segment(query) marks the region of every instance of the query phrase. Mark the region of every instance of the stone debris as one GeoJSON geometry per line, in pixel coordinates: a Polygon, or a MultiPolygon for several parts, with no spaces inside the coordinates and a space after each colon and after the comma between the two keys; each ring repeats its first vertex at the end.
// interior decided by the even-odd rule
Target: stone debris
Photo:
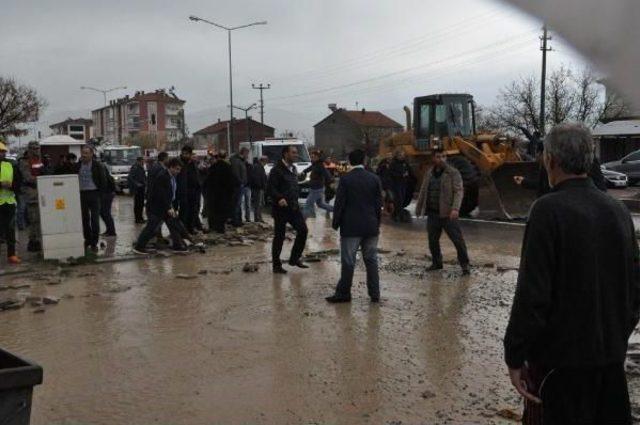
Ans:
{"type": "Polygon", "coordinates": [[[43,304],[47,305],[58,304],[60,300],[58,297],[52,296],[46,296],[42,298],[42,300],[43,304]]]}
{"type": "Polygon", "coordinates": [[[9,310],[14,310],[22,308],[25,304],[26,303],[25,299],[15,298],[9,298],[1,300],[0,301],[0,311],[9,310]]]}
{"type": "Polygon", "coordinates": [[[43,313],[47,310],[43,307],[37,307],[39,308],[35,308],[33,311],[34,314],[43,313]]]}
{"type": "Polygon", "coordinates": [[[179,279],[189,280],[197,278],[197,276],[196,275],[188,274],[181,274],[183,273],[175,275],[176,278],[179,279]]]}
{"type": "Polygon", "coordinates": [[[518,267],[511,267],[499,266],[495,269],[499,272],[517,271],[519,270],[518,267]]]}
{"type": "Polygon", "coordinates": [[[206,275],[208,274],[208,270],[204,269],[200,270],[199,270],[197,274],[202,275],[206,275]]]}
{"type": "Polygon", "coordinates": [[[249,263],[245,263],[242,269],[243,272],[248,273],[253,273],[258,272],[259,268],[260,267],[256,264],[249,263]]]}
{"type": "Polygon", "coordinates": [[[234,228],[228,227],[226,232],[223,234],[215,233],[211,232],[203,236],[202,241],[208,245],[241,246],[253,246],[257,241],[264,242],[268,241],[273,232],[273,228],[271,225],[264,223],[247,222],[242,227],[234,228]]]}
{"type": "Polygon", "coordinates": [[[436,395],[434,392],[427,390],[421,393],[421,397],[424,399],[430,399],[436,397],[436,395]]]}
{"type": "Polygon", "coordinates": [[[506,408],[496,411],[496,416],[513,421],[520,422],[522,421],[522,416],[518,413],[511,409],[506,408]]]}
{"type": "Polygon", "coordinates": [[[59,277],[58,279],[52,280],[47,282],[46,285],[52,286],[56,285],[60,285],[62,282],[62,281],[59,277]]]}

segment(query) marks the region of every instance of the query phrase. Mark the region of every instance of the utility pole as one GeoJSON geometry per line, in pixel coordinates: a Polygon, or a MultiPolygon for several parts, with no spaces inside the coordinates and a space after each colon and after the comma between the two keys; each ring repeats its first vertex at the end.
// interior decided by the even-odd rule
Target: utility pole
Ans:
{"type": "Polygon", "coordinates": [[[545,134],[545,108],[546,86],[546,64],[547,52],[552,50],[552,48],[547,46],[547,42],[553,38],[548,35],[546,23],[543,27],[543,34],[540,38],[541,42],[542,60],[541,83],[540,104],[540,133],[543,138],[545,134]]]}
{"type": "Polygon", "coordinates": [[[260,90],[260,108],[261,124],[264,125],[264,108],[263,91],[266,90],[270,89],[270,83],[266,84],[266,86],[262,83],[258,84],[260,85],[252,84],[252,88],[255,89],[260,90]]]}

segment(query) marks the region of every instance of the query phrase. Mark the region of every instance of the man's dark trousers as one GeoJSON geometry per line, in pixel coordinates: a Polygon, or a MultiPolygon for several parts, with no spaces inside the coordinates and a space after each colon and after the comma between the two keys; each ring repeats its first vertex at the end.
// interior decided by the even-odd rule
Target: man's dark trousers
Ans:
{"type": "Polygon", "coordinates": [[[1,229],[0,234],[4,238],[7,245],[7,256],[9,257],[16,254],[16,231],[15,227],[16,219],[16,204],[2,204],[0,207],[0,225],[1,229]]]}
{"type": "Polygon", "coordinates": [[[134,194],[134,211],[135,221],[140,222],[144,221],[143,210],[144,212],[145,194],[145,187],[141,186],[136,188],[134,194]]]}
{"type": "Polygon", "coordinates": [[[85,245],[86,246],[96,247],[99,239],[99,233],[101,194],[98,190],[90,190],[86,191],[80,191],[81,210],[83,227],[83,233],[85,245]]]}
{"type": "Polygon", "coordinates": [[[625,371],[622,362],[605,366],[578,368],[559,368],[552,371],[545,380],[541,390],[543,423],[547,425],[602,424],[615,425],[632,423],[625,371]]]}
{"type": "Polygon", "coordinates": [[[100,215],[105,224],[106,230],[106,234],[112,236],[116,234],[114,220],[112,216],[112,204],[114,197],[114,193],[103,193],[101,199],[100,211],[100,215]]]}
{"type": "Polygon", "coordinates": [[[427,224],[429,247],[431,253],[433,264],[438,265],[442,265],[442,256],[440,244],[440,239],[443,229],[449,237],[457,250],[458,260],[461,266],[468,266],[469,260],[466,246],[462,232],[458,220],[452,220],[448,218],[443,218],[434,213],[428,215],[427,224]]]}
{"type": "Polygon", "coordinates": [[[371,237],[341,237],[341,276],[336,289],[336,296],[343,298],[351,298],[351,289],[358,247],[362,249],[363,260],[365,264],[367,277],[366,281],[369,296],[375,299],[380,297],[378,266],[377,253],[378,236],[371,237]]]}
{"type": "Polygon", "coordinates": [[[296,237],[292,248],[289,263],[297,263],[301,258],[306,242],[308,231],[304,218],[301,212],[300,208],[284,207],[274,206],[272,213],[274,220],[274,238],[272,244],[272,263],[275,268],[282,265],[280,258],[281,253],[285,237],[287,222],[292,226],[296,233],[296,237]]]}
{"type": "Polygon", "coordinates": [[[170,232],[172,243],[174,247],[179,247],[183,245],[182,233],[180,228],[182,224],[178,219],[171,217],[160,217],[150,213],[146,224],[138,238],[136,243],[136,247],[141,248],[145,248],[149,241],[154,237],[156,237],[161,227],[163,222],[165,222],[170,232]]]}

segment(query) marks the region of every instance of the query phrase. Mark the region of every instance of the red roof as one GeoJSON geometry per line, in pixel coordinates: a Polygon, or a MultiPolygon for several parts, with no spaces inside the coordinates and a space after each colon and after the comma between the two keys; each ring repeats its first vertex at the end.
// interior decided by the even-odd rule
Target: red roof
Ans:
{"type": "Polygon", "coordinates": [[[319,123],[316,126],[334,114],[340,113],[358,125],[364,127],[400,128],[404,126],[378,111],[368,111],[364,110],[358,111],[351,111],[343,109],[338,109],[319,123]]]}
{"type": "MultiPolygon", "coordinates": [[[[220,121],[212,125],[208,126],[193,133],[193,135],[201,135],[214,134],[227,131],[227,125],[229,120],[224,121],[220,121]]],[[[235,126],[245,125],[245,119],[234,119],[235,126]]],[[[250,118],[248,120],[252,122],[252,126],[258,126],[262,125],[262,124],[250,118]]],[[[263,128],[268,128],[273,130],[274,128],[265,124],[263,128]]]]}

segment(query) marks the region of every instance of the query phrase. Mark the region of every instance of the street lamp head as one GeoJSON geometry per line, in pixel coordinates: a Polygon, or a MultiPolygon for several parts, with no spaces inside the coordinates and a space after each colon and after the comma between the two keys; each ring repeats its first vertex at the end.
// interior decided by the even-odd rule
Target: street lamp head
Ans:
{"type": "Polygon", "coordinates": [[[193,15],[190,15],[189,17],[189,21],[190,20],[195,22],[200,20],[201,19],[193,15]]]}

